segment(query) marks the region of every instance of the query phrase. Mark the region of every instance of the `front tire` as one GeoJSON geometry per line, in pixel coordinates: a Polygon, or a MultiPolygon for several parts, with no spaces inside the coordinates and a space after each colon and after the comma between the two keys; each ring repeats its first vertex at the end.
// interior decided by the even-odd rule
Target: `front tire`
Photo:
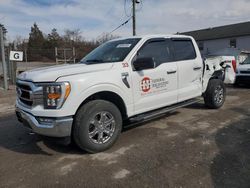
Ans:
{"type": "Polygon", "coordinates": [[[108,101],[100,100],[93,100],[83,105],[78,111],[75,117],[74,125],[73,130],[73,138],[78,146],[82,149],[92,153],[100,152],[106,150],[112,146],[120,135],[122,127],[122,117],[120,112],[118,108],[112,103],[108,101]]]}
{"type": "Polygon", "coordinates": [[[217,109],[223,106],[223,105],[225,101],[226,93],[226,89],[224,84],[222,80],[217,79],[213,79],[209,81],[206,92],[205,91],[204,97],[205,105],[209,108],[213,109],[217,109]]]}

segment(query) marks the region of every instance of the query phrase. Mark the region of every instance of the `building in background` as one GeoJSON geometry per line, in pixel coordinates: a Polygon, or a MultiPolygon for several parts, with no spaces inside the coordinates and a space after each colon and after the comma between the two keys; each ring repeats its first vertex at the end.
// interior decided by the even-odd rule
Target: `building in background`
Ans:
{"type": "Polygon", "coordinates": [[[250,51],[250,22],[243,22],[245,23],[241,23],[223,26],[205,29],[187,32],[181,33],[181,34],[193,36],[197,42],[198,45],[202,55],[205,56],[230,48],[236,49],[240,51],[250,51]]]}

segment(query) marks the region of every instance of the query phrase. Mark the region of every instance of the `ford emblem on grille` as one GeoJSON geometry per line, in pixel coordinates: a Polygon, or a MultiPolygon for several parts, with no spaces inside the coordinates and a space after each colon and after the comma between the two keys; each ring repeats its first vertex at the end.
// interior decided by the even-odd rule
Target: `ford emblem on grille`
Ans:
{"type": "Polygon", "coordinates": [[[19,88],[17,88],[17,94],[19,98],[20,98],[22,94],[22,90],[19,88]]]}

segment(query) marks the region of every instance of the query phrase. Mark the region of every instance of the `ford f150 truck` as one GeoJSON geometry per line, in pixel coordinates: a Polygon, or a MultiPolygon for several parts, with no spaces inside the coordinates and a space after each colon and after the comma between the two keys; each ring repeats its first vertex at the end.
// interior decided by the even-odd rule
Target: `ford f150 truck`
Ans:
{"type": "Polygon", "coordinates": [[[118,137],[123,127],[123,121],[142,121],[192,103],[197,102],[197,97],[203,96],[207,107],[217,109],[223,105],[225,98],[225,87],[223,83],[223,69],[207,63],[203,61],[196,43],[193,37],[177,35],[150,35],[152,36],[133,37],[116,39],[103,44],[91,52],[78,63],[73,65],[62,65],[28,71],[19,75],[17,79],[17,88],[16,113],[19,120],[26,126],[38,134],[53,137],[70,137],[82,149],[92,153],[103,151],[111,147],[118,137]]]}

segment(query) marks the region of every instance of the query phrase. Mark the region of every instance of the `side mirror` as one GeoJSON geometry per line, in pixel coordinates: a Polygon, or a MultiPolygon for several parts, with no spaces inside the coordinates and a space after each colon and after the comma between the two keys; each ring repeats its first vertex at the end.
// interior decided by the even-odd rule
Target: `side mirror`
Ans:
{"type": "Polygon", "coordinates": [[[151,69],[155,68],[155,63],[152,57],[142,57],[144,58],[139,58],[134,61],[133,64],[135,70],[138,71],[144,70],[147,69],[151,69]]]}

